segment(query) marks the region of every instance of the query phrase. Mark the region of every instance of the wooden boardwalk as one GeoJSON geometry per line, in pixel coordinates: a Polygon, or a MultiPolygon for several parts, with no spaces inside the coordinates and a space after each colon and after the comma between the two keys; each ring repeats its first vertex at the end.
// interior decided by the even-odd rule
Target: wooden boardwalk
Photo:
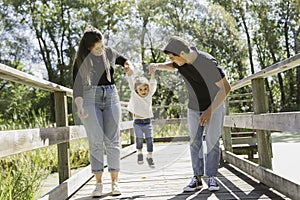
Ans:
{"type": "Polygon", "coordinates": [[[177,143],[171,143],[155,144],[154,160],[156,165],[155,169],[148,168],[146,161],[143,165],[138,165],[136,161],[136,153],[132,154],[121,161],[121,168],[119,185],[122,193],[120,196],[110,196],[110,179],[106,168],[104,175],[104,196],[97,198],[93,198],[90,194],[94,188],[95,180],[94,178],[88,182],[69,199],[74,200],[90,200],[101,199],[105,200],[109,199],[162,200],[201,199],[218,199],[222,200],[233,199],[279,199],[289,199],[278,192],[260,183],[236,168],[226,163],[221,164],[217,178],[220,186],[220,191],[212,193],[207,188],[207,177],[204,177],[204,186],[202,190],[194,192],[184,193],[182,189],[189,182],[192,175],[192,171],[190,159],[188,142],[179,142],[177,143]]]}

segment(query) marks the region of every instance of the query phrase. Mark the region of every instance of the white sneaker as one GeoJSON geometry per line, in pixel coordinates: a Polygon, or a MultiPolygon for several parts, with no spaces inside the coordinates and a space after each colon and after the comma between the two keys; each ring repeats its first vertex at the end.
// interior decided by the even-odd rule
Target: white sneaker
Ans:
{"type": "Polygon", "coordinates": [[[208,187],[209,191],[218,191],[220,188],[215,177],[210,177],[208,181],[208,187]]]}
{"type": "Polygon", "coordinates": [[[113,182],[112,185],[112,195],[114,196],[121,195],[121,193],[119,189],[118,184],[117,182],[113,182]]]}
{"type": "Polygon", "coordinates": [[[101,183],[96,183],[95,186],[95,188],[93,192],[92,193],[93,198],[94,197],[98,197],[102,196],[103,184],[101,183]]]}

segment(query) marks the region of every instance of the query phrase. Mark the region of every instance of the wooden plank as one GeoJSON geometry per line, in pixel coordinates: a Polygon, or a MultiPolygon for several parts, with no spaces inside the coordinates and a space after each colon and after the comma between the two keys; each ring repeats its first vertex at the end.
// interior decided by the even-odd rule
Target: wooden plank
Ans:
{"type": "Polygon", "coordinates": [[[133,127],[133,121],[128,121],[124,122],[121,122],[120,125],[120,129],[123,130],[132,129],[133,127]]]}
{"type": "Polygon", "coordinates": [[[274,64],[260,71],[241,80],[236,82],[235,83],[231,85],[231,90],[233,91],[245,86],[250,85],[251,81],[254,79],[261,78],[265,78],[269,76],[275,75],[278,73],[283,72],[290,69],[294,68],[300,65],[300,54],[298,54],[294,56],[277,63],[274,64]]]}
{"type": "MultiPolygon", "coordinates": [[[[48,128],[22,129],[18,130],[0,131],[0,158],[1,158],[15,154],[33,150],[40,148],[46,147],[52,145],[59,144],[73,140],[87,137],[84,127],[81,125],[79,126],[60,127],[48,128]]],[[[128,122],[121,122],[121,130],[126,130],[124,129],[132,128],[132,121],[128,122]]]]}
{"type": "Polygon", "coordinates": [[[0,63],[0,77],[3,79],[23,84],[48,91],[55,92],[66,92],[68,97],[72,97],[73,93],[73,90],[69,88],[56,84],[34,76],[29,74],[13,68],[0,63]]]}
{"type": "MultiPolygon", "coordinates": [[[[98,199],[104,200],[113,199],[159,200],[197,199],[205,199],[212,200],[241,199],[245,200],[250,199],[288,199],[283,195],[266,186],[249,176],[247,176],[234,167],[230,166],[226,163],[221,165],[217,177],[220,186],[220,190],[214,193],[209,191],[207,184],[208,177],[204,176],[203,181],[204,187],[200,190],[193,192],[183,192],[183,187],[187,185],[190,181],[191,176],[193,175],[190,158],[189,143],[180,142],[178,143],[173,143],[155,144],[154,159],[157,167],[153,169],[148,167],[146,163],[139,165],[136,162],[136,153],[121,160],[121,171],[119,177],[119,184],[122,195],[114,197],[110,194],[111,189],[110,187],[111,181],[108,173],[104,173],[103,191],[104,195],[98,199]]],[[[95,180],[92,179],[73,195],[69,200],[93,200],[91,193],[94,188],[95,180]]]]}
{"type": "Polygon", "coordinates": [[[187,119],[185,118],[179,118],[177,119],[166,119],[152,120],[152,124],[155,125],[159,125],[172,124],[176,124],[187,123],[187,119]]]}
{"type": "MultiPolygon", "coordinates": [[[[222,134],[223,144],[225,149],[232,152],[233,151],[232,146],[232,141],[231,128],[225,127],[223,127],[222,134]]],[[[228,115],[229,113],[229,102],[227,99],[225,102],[225,114],[228,115]]]]}
{"type": "Polygon", "coordinates": [[[57,128],[35,129],[16,130],[6,131],[0,131],[0,157],[3,157],[11,155],[44,147],[62,142],[67,140],[64,133],[69,129],[65,127],[63,128],[57,128]]]}
{"type": "Polygon", "coordinates": [[[300,189],[300,185],[285,178],[277,174],[271,170],[258,165],[258,164],[252,162],[241,158],[228,151],[223,151],[222,154],[224,160],[229,163],[232,164],[246,173],[255,178],[266,185],[278,191],[292,199],[299,199],[300,189]]]}
{"type": "MultiPolygon", "coordinates": [[[[69,156],[70,158],[70,149],[69,138],[68,141],[61,143],[57,144],[58,162],[59,183],[61,183],[69,178],[71,174],[69,156]]],[[[54,92],[55,106],[55,110],[56,126],[59,127],[67,127],[68,125],[68,121],[67,102],[67,96],[65,92],[54,92]]]]}
{"type": "MultiPolygon", "coordinates": [[[[59,144],[73,140],[87,137],[84,127],[82,126],[57,127],[51,128],[45,128],[25,129],[4,131],[0,131],[0,158],[8,156],[15,154],[33,150],[40,148],[46,147],[52,145],[59,144]]],[[[153,124],[165,124],[163,123],[169,124],[169,123],[173,124],[176,122],[181,122],[186,123],[186,119],[176,119],[172,120],[159,120],[153,124]]],[[[133,121],[129,121],[127,122],[121,122],[120,126],[121,130],[125,130],[133,128],[133,121]]],[[[170,138],[166,139],[170,141],[170,138]]]]}
{"type": "Polygon", "coordinates": [[[58,144],[71,140],[82,138],[86,137],[86,133],[83,126],[72,126],[68,127],[44,128],[38,129],[40,128],[30,129],[15,130],[5,131],[0,131],[0,158],[19,153],[34,150],[40,148],[46,147],[51,145],[58,144]]]}
{"type": "Polygon", "coordinates": [[[188,136],[175,136],[173,137],[165,137],[153,138],[154,142],[176,142],[189,141],[190,139],[190,137],[188,136]]]}
{"type": "Polygon", "coordinates": [[[300,130],[300,112],[284,112],[282,113],[272,113],[256,115],[253,117],[253,121],[254,125],[257,129],[274,130],[276,131],[295,132],[299,132],[300,130]]]}
{"type": "MultiPolygon", "coordinates": [[[[67,199],[79,189],[94,176],[91,172],[91,167],[90,165],[86,167],[85,167],[81,170],[63,182],[43,196],[43,197],[39,198],[39,200],[50,200],[67,199]]],[[[131,145],[121,150],[121,159],[123,159],[135,152],[136,150],[134,145],[131,145]]],[[[107,167],[106,163],[105,165],[105,169],[107,167]]]]}
{"type": "MultiPolygon", "coordinates": [[[[269,131],[263,130],[256,130],[257,138],[257,143],[259,158],[259,164],[264,167],[266,167],[270,169],[272,169],[272,147],[271,134],[269,131]]],[[[264,80],[263,78],[257,78],[252,80],[252,89],[254,105],[254,112],[255,114],[259,114],[268,112],[268,107],[267,100],[265,95],[266,93],[265,89],[264,80]]]]}
{"type": "Polygon", "coordinates": [[[226,97],[229,98],[231,98],[229,99],[239,97],[243,97],[247,96],[248,98],[248,96],[252,97],[252,93],[243,93],[239,94],[230,94],[226,97]]]}
{"type": "Polygon", "coordinates": [[[224,121],[224,126],[229,127],[243,128],[252,129],[269,130],[274,131],[297,132],[299,132],[300,128],[300,112],[283,112],[282,113],[278,113],[252,114],[243,114],[229,115],[225,116],[224,121]]]}
{"type": "Polygon", "coordinates": [[[254,114],[233,114],[231,115],[226,115],[224,118],[224,126],[227,127],[241,128],[254,129],[253,118],[254,114]]]}
{"type": "Polygon", "coordinates": [[[230,100],[229,103],[246,103],[253,102],[253,99],[245,99],[241,100],[230,100]]]}
{"type": "Polygon", "coordinates": [[[256,133],[254,132],[232,132],[231,135],[233,138],[236,137],[256,137],[256,133]]]}
{"type": "Polygon", "coordinates": [[[60,184],[52,190],[39,199],[40,200],[49,200],[68,199],[69,196],[79,189],[79,188],[93,177],[93,174],[91,173],[91,169],[90,165],[84,168],[80,171],[72,176],[67,180],[60,184]]]}
{"type": "Polygon", "coordinates": [[[232,143],[233,145],[238,144],[255,144],[257,143],[257,139],[252,137],[242,137],[240,138],[232,138],[232,143]]]}

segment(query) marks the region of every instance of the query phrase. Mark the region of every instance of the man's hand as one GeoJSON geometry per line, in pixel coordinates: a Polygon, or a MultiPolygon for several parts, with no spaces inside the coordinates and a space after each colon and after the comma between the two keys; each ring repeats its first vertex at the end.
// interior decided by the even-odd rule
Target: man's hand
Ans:
{"type": "Polygon", "coordinates": [[[149,66],[149,72],[150,74],[154,74],[157,68],[157,64],[155,63],[150,63],[149,66]]]}
{"type": "Polygon", "coordinates": [[[200,117],[199,122],[201,126],[207,126],[209,123],[211,119],[213,112],[212,114],[212,110],[213,109],[209,108],[203,112],[200,117]]]}

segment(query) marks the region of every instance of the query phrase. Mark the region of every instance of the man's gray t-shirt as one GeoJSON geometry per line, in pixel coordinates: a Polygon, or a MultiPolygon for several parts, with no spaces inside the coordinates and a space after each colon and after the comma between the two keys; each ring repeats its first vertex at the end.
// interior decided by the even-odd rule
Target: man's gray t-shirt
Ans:
{"type": "Polygon", "coordinates": [[[195,47],[190,48],[194,50],[198,53],[196,60],[191,64],[186,64],[179,66],[175,63],[173,63],[174,67],[178,69],[178,71],[183,77],[188,89],[189,99],[188,108],[199,111],[204,111],[210,106],[216,95],[219,90],[215,83],[219,81],[226,76],[223,71],[214,57],[209,54],[205,52],[198,51],[195,47]]]}

